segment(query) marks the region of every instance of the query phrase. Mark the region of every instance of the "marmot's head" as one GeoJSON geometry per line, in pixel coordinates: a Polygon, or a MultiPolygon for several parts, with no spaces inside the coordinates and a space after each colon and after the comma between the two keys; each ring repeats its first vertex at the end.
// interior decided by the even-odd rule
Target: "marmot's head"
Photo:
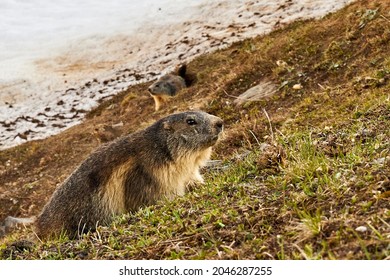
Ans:
{"type": "Polygon", "coordinates": [[[185,82],[183,78],[182,77],[170,74],[167,74],[162,77],[151,85],[148,89],[151,95],[165,95],[172,96],[176,95],[178,91],[185,87],[185,82]]]}
{"type": "Polygon", "coordinates": [[[182,153],[206,149],[214,145],[218,140],[223,129],[223,120],[213,115],[199,111],[190,111],[171,115],[161,120],[161,124],[167,137],[167,144],[172,153],[181,154],[182,153]]]}

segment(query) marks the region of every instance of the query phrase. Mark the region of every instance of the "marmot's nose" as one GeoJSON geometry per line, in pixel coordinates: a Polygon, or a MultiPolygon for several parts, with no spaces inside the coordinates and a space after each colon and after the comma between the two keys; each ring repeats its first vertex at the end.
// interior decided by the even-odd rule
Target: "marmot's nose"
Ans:
{"type": "Polygon", "coordinates": [[[223,129],[223,124],[224,124],[222,119],[218,119],[215,123],[215,126],[218,132],[218,133],[222,131],[223,129]]]}
{"type": "Polygon", "coordinates": [[[148,87],[148,90],[151,94],[152,92],[152,87],[148,87]]]}

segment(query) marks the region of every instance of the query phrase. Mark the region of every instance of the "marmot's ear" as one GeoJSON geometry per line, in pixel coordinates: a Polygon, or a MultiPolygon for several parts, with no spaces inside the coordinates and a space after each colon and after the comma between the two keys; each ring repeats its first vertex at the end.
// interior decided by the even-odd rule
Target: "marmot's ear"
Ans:
{"type": "Polygon", "coordinates": [[[185,78],[187,68],[186,64],[182,64],[184,65],[181,65],[177,71],[178,75],[183,78],[185,78]]]}
{"type": "Polygon", "coordinates": [[[170,121],[164,121],[163,123],[163,127],[164,129],[169,131],[173,129],[172,128],[169,122],[170,121]]]}

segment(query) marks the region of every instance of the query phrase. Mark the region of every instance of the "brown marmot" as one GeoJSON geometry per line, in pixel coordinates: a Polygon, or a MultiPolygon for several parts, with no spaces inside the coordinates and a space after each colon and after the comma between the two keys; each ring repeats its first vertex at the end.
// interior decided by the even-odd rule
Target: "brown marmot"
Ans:
{"type": "Polygon", "coordinates": [[[37,236],[44,237],[54,236],[64,233],[73,238],[86,231],[95,229],[97,225],[106,225],[110,223],[114,216],[136,210],[143,206],[154,204],[158,200],[164,198],[171,199],[177,195],[183,195],[187,184],[192,181],[203,181],[198,169],[210,158],[212,147],[217,141],[223,128],[223,121],[218,117],[199,111],[190,111],[171,115],[161,119],[145,129],[119,138],[100,147],[87,158],[66,180],[55,192],[35,221],[37,236]]]}
{"type": "Polygon", "coordinates": [[[175,96],[181,90],[189,86],[193,83],[195,79],[194,75],[187,73],[187,66],[184,64],[177,69],[177,74],[167,74],[161,77],[148,88],[149,93],[153,97],[155,104],[155,111],[158,111],[165,102],[171,97],[175,96]]]}

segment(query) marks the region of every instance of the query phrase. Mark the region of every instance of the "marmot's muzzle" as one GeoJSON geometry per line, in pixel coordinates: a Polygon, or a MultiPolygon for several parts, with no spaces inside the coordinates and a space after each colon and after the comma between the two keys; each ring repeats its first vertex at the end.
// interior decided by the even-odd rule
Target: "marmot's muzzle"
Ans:
{"type": "Polygon", "coordinates": [[[220,119],[216,121],[215,124],[216,129],[218,133],[218,134],[222,132],[223,130],[223,121],[224,120],[220,119]]]}

